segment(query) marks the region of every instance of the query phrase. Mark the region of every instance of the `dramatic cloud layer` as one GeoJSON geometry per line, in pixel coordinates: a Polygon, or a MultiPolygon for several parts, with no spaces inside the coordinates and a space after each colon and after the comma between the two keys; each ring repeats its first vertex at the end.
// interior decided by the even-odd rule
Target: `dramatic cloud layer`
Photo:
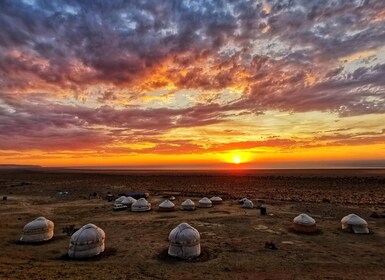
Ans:
{"type": "MultiPolygon", "coordinates": [[[[71,158],[74,153],[85,160],[80,164],[92,164],[93,158],[117,158],[111,164],[152,163],[169,163],[167,157],[173,155],[174,162],[188,163],[190,154],[203,162],[222,161],[226,154],[247,153],[244,160],[284,160],[292,156],[293,160],[306,160],[311,150],[324,159],[380,159],[385,157],[384,135],[385,99],[385,2],[361,0],[299,1],[282,0],[218,1],[212,0],[74,1],[5,0],[0,2],[0,158],[4,162],[31,162],[58,165],[63,157],[71,158]],[[357,152],[368,147],[365,154],[357,152]],[[348,153],[349,146],[356,152],[348,153]]],[[[63,164],[76,165],[69,160],[63,164]]]]}

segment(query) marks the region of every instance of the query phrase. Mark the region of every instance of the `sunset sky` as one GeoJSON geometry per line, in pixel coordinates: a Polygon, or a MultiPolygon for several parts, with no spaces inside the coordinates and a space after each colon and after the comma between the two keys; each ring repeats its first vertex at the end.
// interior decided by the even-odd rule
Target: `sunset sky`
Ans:
{"type": "Polygon", "coordinates": [[[216,1],[205,0],[75,1],[4,0],[0,2],[0,164],[36,164],[46,166],[111,166],[188,168],[234,166],[253,168],[280,167],[324,167],[339,162],[343,165],[362,165],[385,162],[385,1],[316,0],[216,1]]]}

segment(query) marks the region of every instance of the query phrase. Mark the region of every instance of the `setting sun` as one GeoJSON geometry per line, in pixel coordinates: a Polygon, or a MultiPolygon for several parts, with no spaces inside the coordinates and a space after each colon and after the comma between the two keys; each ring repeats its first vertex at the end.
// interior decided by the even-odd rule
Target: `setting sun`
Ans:
{"type": "Polygon", "coordinates": [[[239,155],[234,155],[233,158],[233,163],[237,164],[241,163],[241,159],[239,155]]]}

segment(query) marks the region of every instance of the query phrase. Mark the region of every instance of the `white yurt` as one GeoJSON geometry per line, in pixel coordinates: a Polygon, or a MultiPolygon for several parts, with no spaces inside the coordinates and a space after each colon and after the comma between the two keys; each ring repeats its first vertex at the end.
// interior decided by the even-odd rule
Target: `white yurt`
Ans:
{"type": "Polygon", "coordinates": [[[245,208],[250,208],[250,209],[254,208],[254,205],[252,201],[248,199],[245,199],[242,204],[242,207],[245,208]]]}
{"type": "Polygon", "coordinates": [[[249,200],[247,198],[243,198],[238,201],[240,203],[238,204],[242,204],[247,200],[249,200]]]}
{"type": "Polygon", "coordinates": [[[105,247],[105,232],[100,228],[95,225],[90,223],[85,225],[78,230],[71,236],[68,254],[70,258],[85,258],[92,257],[98,255],[104,251],[105,247]]]}
{"type": "Polygon", "coordinates": [[[187,223],[181,223],[175,228],[170,232],[169,236],[170,246],[169,244],[168,254],[171,256],[178,257],[184,259],[190,259],[199,256],[201,252],[200,241],[200,235],[198,231],[187,223]]]}
{"type": "Polygon", "coordinates": [[[164,212],[174,211],[175,209],[175,204],[169,200],[167,198],[166,200],[159,204],[159,206],[158,210],[164,212]]]}
{"type": "Polygon", "coordinates": [[[34,220],[26,224],[23,229],[22,234],[20,241],[25,242],[41,242],[49,240],[53,237],[54,233],[54,223],[44,217],[39,217],[34,220]]]}
{"type": "Polygon", "coordinates": [[[131,211],[135,212],[139,212],[150,211],[151,209],[151,203],[149,203],[145,198],[141,198],[137,200],[137,201],[133,203],[131,207],[131,211]]]}
{"type": "Polygon", "coordinates": [[[182,210],[186,210],[189,211],[197,209],[195,208],[195,204],[191,199],[187,199],[183,202],[182,202],[181,206],[182,210]]]}
{"type": "Polygon", "coordinates": [[[115,200],[115,203],[122,203],[123,200],[126,199],[126,196],[121,196],[115,200]]]}
{"type": "Polygon", "coordinates": [[[307,233],[312,233],[317,231],[316,221],[313,218],[306,214],[302,213],[294,218],[293,221],[293,229],[298,232],[307,233]]]}
{"type": "Polygon", "coordinates": [[[206,197],[205,197],[200,200],[199,201],[199,207],[202,208],[208,208],[212,207],[212,201],[206,197]]]}
{"type": "Polygon", "coordinates": [[[210,198],[210,199],[213,205],[214,204],[221,204],[223,201],[221,197],[217,196],[214,196],[210,198]]]}
{"type": "Polygon", "coordinates": [[[366,221],[357,215],[355,214],[349,214],[341,219],[342,229],[349,232],[353,232],[359,234],[365,234],[369,233],[368,225],[366,221]]]}
{"type": "Polygon", "coordinates": [[[122,201],[121,204],[128,205],[126,206],[131,207],[133,203],[137,201],[137,200],[133,198],[130,196],[129,197],[125,197],[122,201]]]}

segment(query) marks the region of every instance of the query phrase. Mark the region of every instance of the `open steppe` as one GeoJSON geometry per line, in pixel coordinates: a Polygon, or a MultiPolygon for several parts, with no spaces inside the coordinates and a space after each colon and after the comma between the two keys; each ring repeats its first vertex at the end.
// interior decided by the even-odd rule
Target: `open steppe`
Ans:
{"type": "Polygon", "coordinates": [[[0,279],[385,279],[385,219],[370,218],[372,211],[382,212],[385,208],[385,170],[293,170],[200,172],[174,171],[81,171],[50,169],[26,170],[0,170],[0,198],[7,195],[7,200],[0,201],[0,279]],[[106,252],[101,256],[91,260],[69,260],[65,256],[68,249],[69,237],[61,231],[62,227],[73,224],[77,227],[92,222],[106,231],[106,252]],[[167,257],[168,233],[181,222],[188,222],[201,233],[202,256],[195,261],[180,261],[167,257]],[[153,210],[146,213],[112,212],[112,203],[103,199],[108,191],[115,194],[139,190],[149,191],[153,210]],[[23,225],[39,216],[43,216],[55,222],[55,235],[52,241],[39,245],[23,245],[18,243],[23,225]],[[340,228],[341,217],[354,212],[367,220],[371,233],[367,235],[356,235],[343,232],[340,228]],[[320,232],[315,235],[300,235],[291,230],[292,219],[300,213],[307,213],[316,219],[320,232]],[[179,210],[181,202],[186,198],[192,198],[196,203],[202,196],[220,195],[224,200],[223,205],[216,205],[212,208],[186,212],[179,210]],[[162,200],[163,191],[176,191],[182,194],[175,200],[178,210],[169,213],[157,212],[157,206],[162,200]],[[258,209],[242,209],[238,203],[238,198],[248,197],[254,201],[264,200],[269,215],[261,216],[258,209]],[[278,250],[264,249],[265,241],[274,242],[278,250]],[[69,196],[57,196],[58,191],[69,191],[69,196]],[[102,198],[88,198],[95,192],[102,198]]]}

